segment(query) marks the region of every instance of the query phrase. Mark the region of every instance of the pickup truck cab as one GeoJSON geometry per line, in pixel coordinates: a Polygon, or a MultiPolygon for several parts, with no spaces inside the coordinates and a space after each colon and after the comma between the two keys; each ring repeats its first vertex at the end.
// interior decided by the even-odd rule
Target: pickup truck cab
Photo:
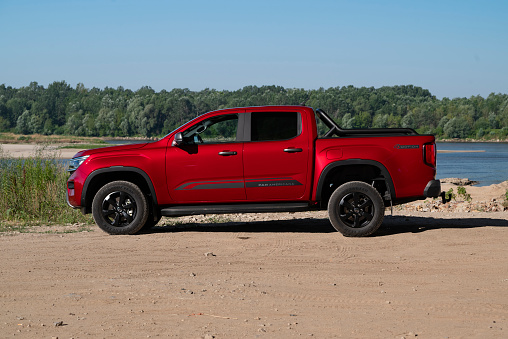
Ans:
{"type": "Polygon", "coordinates": [[[302,106],[265,106],[225,109],[206,113],[192,120],[156,142],[102,148],[78,152],[71,161],[70,169],[71,175],[67,183],[67,201],[70,206],[92,214],[99,227],[110,234],[134,234],[145,228],[153,227],[163,216],[178,216],[198,214],[241,213],[327,209],[332,225],[345,236],[366,236],[376,231],[382,223],[385,207],[428,197],[437,197],[440,193],[440,183],[436,179],[436,148],[434,135],[418,135],[413,129],[380,129],[342,130],[323,110],[302,106]],[[317,121],[321,121],[327,131],[323,136],[318,136],[317,121]]]}

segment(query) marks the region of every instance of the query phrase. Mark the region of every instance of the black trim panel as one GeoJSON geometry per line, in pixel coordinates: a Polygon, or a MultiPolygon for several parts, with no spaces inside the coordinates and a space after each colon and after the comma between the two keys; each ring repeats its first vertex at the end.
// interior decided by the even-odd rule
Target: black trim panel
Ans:
{"type": "Polygon", "coordinates": [[[334,169],[338,167],[352,165],[368,165],[376,167],[379,169],[385,180],[390,193],[391,199],[394,200],[396,198],[394,185],[391,177],[386,167],[380,163],[376,161],[372,160],[354,159],[345,160],[333,162],[327,165],[324,169],[320,175],[316,191],[316,200],[321,200],[321,196],[323,188],[324,182],[328,174],[334,169]]]}
{"type": "Polygon", "coordinates": [[[250,122],[247,118],[246,114],[241,113],[243,114],[238,114],[238,119],[237,132],[236,141],[239,142],[243,142],[250,139],[250,130],[248,135],[245,133],[247,133],[247,129],[245,126],[249,124],[250,126],[250,122]]]}
{"type": "Polygon", "coordinates": [[[432,180],[428,182],[424,191],[424,196],[426,197],[430,197],[434,198],[439,196],[441,193],[441,184],[439,180],[432,180]]]}
{"type": "Polygon", "coordinates": [[[190,205],[169,207],[161,210],[161,214],[164,216],[169,216],[173,217],[190,215],[211,214],[221,214],[244,213],[256,213],[279,212],[289,212],[306,211],[311,209],[308,203],[262,203],[258,204],[241,204],[219,205],[190,205]]]}
{"type": "Polygon", "coordinates": [[[87,177],[83,186],[81,197],[81,206],[84,207],[86,206],[86,196],[89,184],[96,176],[101,174],[113,172],[133,172],[141,175],[149,187],[152,198],[153,203],[157,206],[157,199],[154,187],[152,182],[148,174],[142,170],[138,168],[132,167],[114,166],[112,167],[99,169],[94,171],[87,177]]]}

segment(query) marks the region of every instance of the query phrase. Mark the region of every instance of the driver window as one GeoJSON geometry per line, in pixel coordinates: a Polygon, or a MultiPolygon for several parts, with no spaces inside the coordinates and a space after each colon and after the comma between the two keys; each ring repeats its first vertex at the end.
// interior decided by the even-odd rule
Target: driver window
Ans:
{"type": "Polygon", "coordinates": [[[202,144],[213,143],[236,142],[236,138],[238,122],[238,114],[229,114],[227,115],[223,115],[210,118],[192,126],[183,132],[183,139],[185,144],[202,144]]]}

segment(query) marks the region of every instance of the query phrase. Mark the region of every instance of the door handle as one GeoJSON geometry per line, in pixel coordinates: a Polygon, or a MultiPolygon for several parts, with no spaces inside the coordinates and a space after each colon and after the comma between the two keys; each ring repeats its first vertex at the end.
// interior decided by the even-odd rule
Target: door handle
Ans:
{"type": "Polygon", "coordinates": [[[301,152],[303,151],[302,148],[286,148],[285,147],[284,152],[291,153],[301,152]]]}
{"type": "Polygon", "coordinates": [[[222,151],[218,153],[218,154],[222,156],[226,156],[237,155],[237,152],[235,151],[222,151]]]}

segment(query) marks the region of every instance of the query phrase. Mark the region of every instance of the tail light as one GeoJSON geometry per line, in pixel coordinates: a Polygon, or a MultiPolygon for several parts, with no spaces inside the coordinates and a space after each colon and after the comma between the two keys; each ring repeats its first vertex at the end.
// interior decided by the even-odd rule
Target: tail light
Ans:
{"type": "Polygon", "coordinates": [[[427,143],[429,144],[424,144],[424,163],[434,168],[436,167],[436,157],[437,151],[436,144],[434,143],[427,143]]]}

